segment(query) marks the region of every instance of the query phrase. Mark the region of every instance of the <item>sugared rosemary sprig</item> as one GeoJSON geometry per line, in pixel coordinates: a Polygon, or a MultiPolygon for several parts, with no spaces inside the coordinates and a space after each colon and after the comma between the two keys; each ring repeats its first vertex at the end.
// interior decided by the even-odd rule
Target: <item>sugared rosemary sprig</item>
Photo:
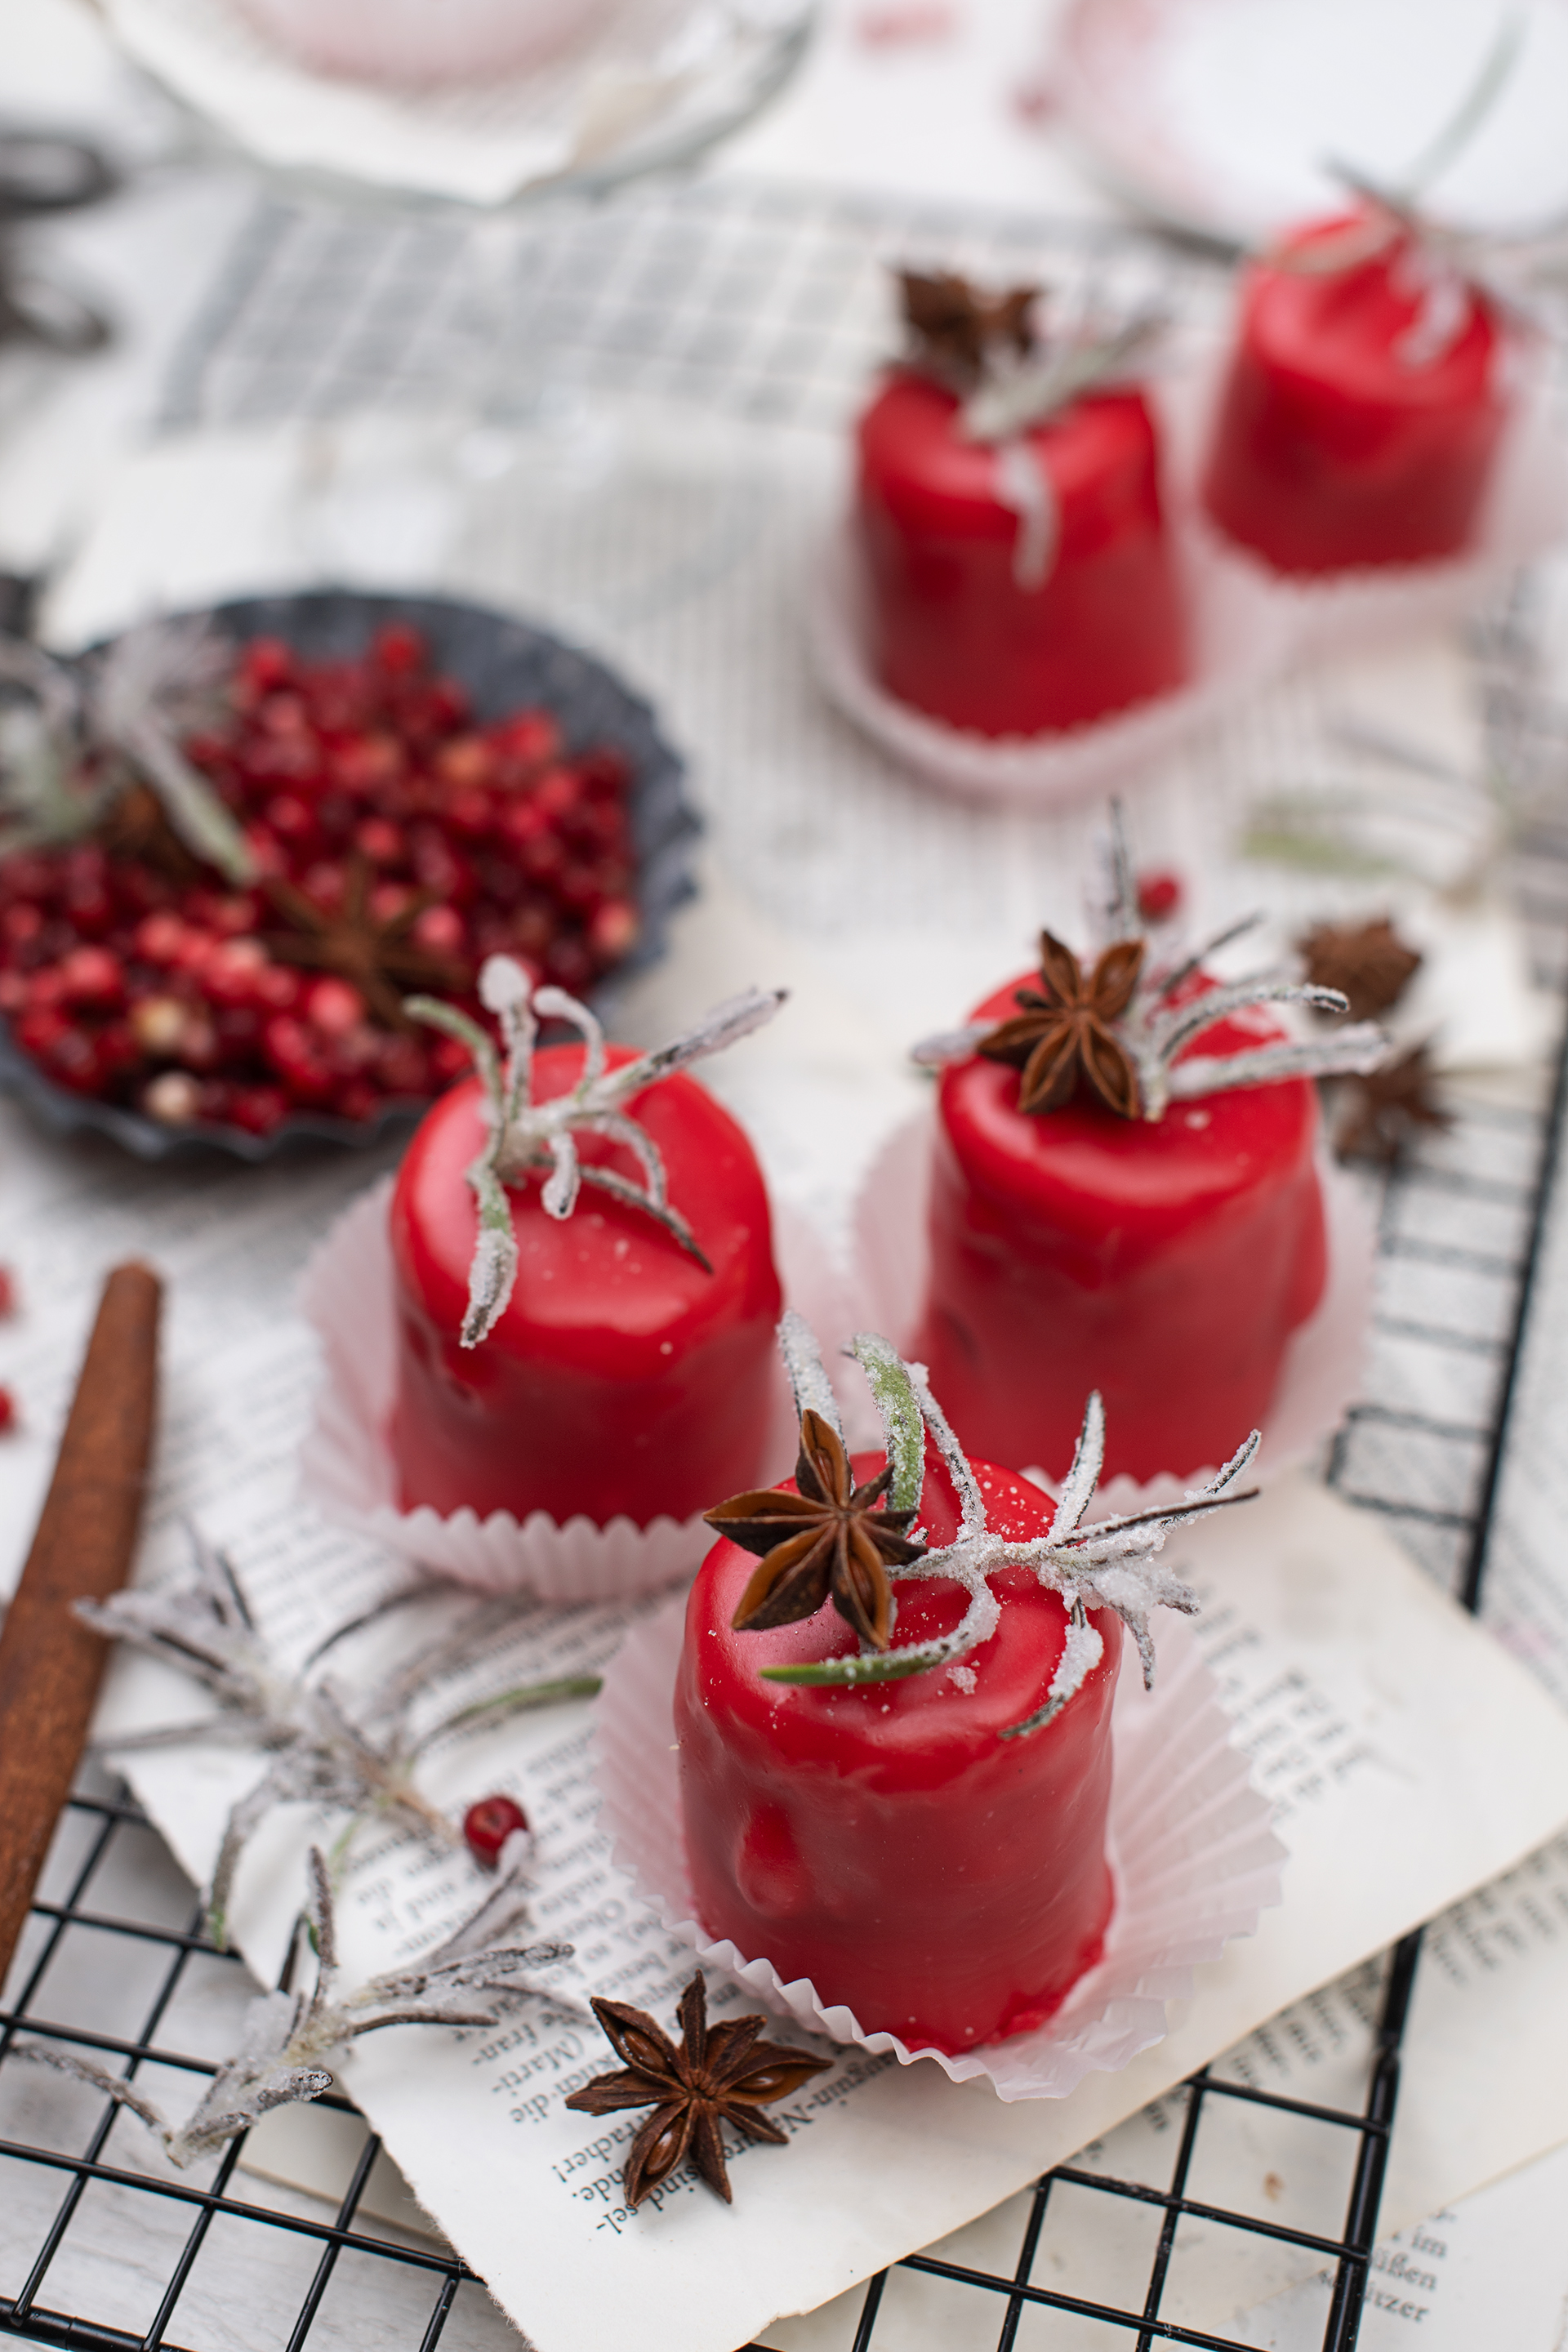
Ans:
{"type": "Polygon", "coordinates": [[[453,2029],[494,2026],[507,2011],[529,1997],[551,1997],[533,1981],[533,1972],[572,1958],[571,1945],[510,1941],[526,1908],[515,1874],[509,1875],[437,1948],[416,1964],[378,1975],[347,1995],[340,1995],[331,1873],[320,1849],[311,1848],[309,1864],[310,1892],[305,1916],[317,1958],[316,1981],[310,1996],[277,1990],[253,2000],[245,2015],[238,2051],[218,2066],[194,2113],[176,2126],[131,2082],[60,2044],[19,2040],[10,2054],[89,2084],[138,2116],[181,2169],[234,2138],[274,2107],[317,2099],[332,2085],[331,2059],[363,2035],[389,2026],[426,2024],[453,2029]]]}
{"type": "Polygon", "coordinates": [[[1390,1051],[1387,1034],[1373,1022],[1355,1023],[1321,1037],[1287,1040],[1229,1055],[1180,1056],[1205,1031],[1237,1013],[1273,1003],[1299,1003],[1324,1013],[1344,1013],[1349,1004],[1343,994],[1270,970],[1188,994],[1207,957],[1253,927],[1258,916],[1230,925],[1194,951],[1171,963],[1149,961],[1119,807],[1111,804],[1108,902],[1102,915],[1106,946],[1090,971],[1050,932],[1042,933],[1039,985],[1017,991],[1018,1014],[1000,1023],[982,1019],[914,1046],[912,1058],[923,1066],[939,1067],[981,1054],[1020,1064],[1026,1073],[1019,1108],[1035,1113],[1059,1108],[1080,1078],[1108,1108],[1124,1117],[1158,1121],[1172,1102],[1297,1078],[1368,1072],[1378,1067],[1390,1051]]]}
{"type": "Polygon", "coordinates": [[[333,1864],[340,1866],[357,1831],[374,1817],[389,1817],[444,1851],[462,1845],[461,1830],[420,1793],[414,1776],[419,1759],[445,1735],[560,1701],[596,1695],[600,1678],[585,1675],[501,1690],[459,1707],[416,1737],[408,1719],[416,1693],[471,1660],[499,1623],[496,1603],[480,1603],[444,1639],[420,1651],[413,1667],[383,1678],[353,1696],[332,1676],[312,1673],[328,1649],[424,1591],[418,1587],[346,1625],[296,1675],[279,1664],[258,1628],[226,1556],[193,1530],[194,1572],[183,1581],[125,1591],[102,1602],[79,1601],[76,1613],[96,1631],[170,1665],[206,1688],[218,1702],[218,1712],[205,1718],[112,1739],[116,1754],[195,1742],[257,1746],[271,1757],[261,1779],[231,1808],[206,1898],[209,1934],[222,1947],[235,1873],[249,1838],[274,1805],[304,1801],[342,1810],[348,1819],[333,1847],[333,1864]]]}
{"type": "MultiPolygon", "coordinates": [[[[1261,1435],[1255,1430],[1215,1479],[1178,1504],[1086,1525],[1104,1461],[1105,1417],[1098,1392],[1089,1396],[1078,1447],[1047,1536],[1020,1541],[992,1533],[983,1495],[953,1432],[931,1393],[923,1368],[905,1361],[880,1335],[862,1333],[849,1348],[868,1374],[884,1428],[892,1507],[919,1509],[928,1434],[941,1455],[960,1506],[960,1528],[952,1542],[884,1569],[892,1580],[937,1578],[959,1583],[969,1596],[964,1616],[950,1633],[907,1646],[868,1647],[849,1657],[761,1668],[762,1678],[790,1685],[851,1685],[898,1679],[954,1663],[995,1633],[1002,1606],[988,1580],[1002,1567],[1025,1567],[1062,1597],[1069,1620],[1067,1643],[1042,1707],[1003,1735],[1015,1738],[1040,1729],[1073,1697],[1103,1654],[1103,1643],[1087,1611],[1108,1606],[1122,1618],[1138,1646],[1146,1686],[1152,1682],[1155,1661],[1148,1619],[1158,1605],[1192,1614],[1199,1605],[1190,1587],[1158,1564],[1157,1556],[1172,1528],[1251,1496],[1237,1484],[1257,1454],[1261,1435]]],[[[792,1310],[780,1326],[781,1344],[803,1408],[828,1420],[823,1399],[831,1395],[811,1331],[792,1310]]],[[[842,1445],[836,1409],[830,1424],[842,1445]]]]}
{"type": "Polygon", "coordinates": [[[534,987],[525,968],[511,958],[495,954],[482,965],[478,982],[480,1001],[501,1027],[504,1058],[484,1030],[458,1009],[426,996],[409,997],[405,1010],[459,1040],[470,1052],[485,1094],[486,1145],[466,1172],[479,1207],[479,1234],[470,1270],[468,1300],[460,1335],[463,1347],[478,1346],[492,1330],[510,1300],[518,1267],[518,1251],[507,1187],[535,1174],[543,1174],[542,1207],[554,1219],[570,1217],[584,1181],[647,1213],[708,1271],[708,1262],[686,1220],[669,1202],[663,1158],[650,1137],[622,1108],[637,1094],[696,1061],[721,1050],[767,1023],[784,1001],[786,991],[750,991],[720,1005],[670,1044],[611,1071],[603,1028],[588,1007],[558,987],[534,987]],[[585,1044],[582,1071],[574,1087],[544,1102],[532,1098],[531,1072],[540,1016],[569,1022],[585,1044]],[[642,1187],[610,1168],[583,1162],[575,1141],[579,1133],[601,1136],[623,1146],[642,1168],[642,1187]]]}
{"type": "Polygon", "coordinates": [[[237,820],[180,749],[181,739],[216,716],[234,663],[234,647],[210,623],[201,620],[151,622],[125,632],[100,654],[68,663],[22,639],[0,636],[0,698],[9,691],[9,707],[0,713],[0,849],[79,839],[106,821],[121,796],[137,784],[150,791],[174,836],[192,856],[241,886],[254,878],[254,861],[237,820]]]}

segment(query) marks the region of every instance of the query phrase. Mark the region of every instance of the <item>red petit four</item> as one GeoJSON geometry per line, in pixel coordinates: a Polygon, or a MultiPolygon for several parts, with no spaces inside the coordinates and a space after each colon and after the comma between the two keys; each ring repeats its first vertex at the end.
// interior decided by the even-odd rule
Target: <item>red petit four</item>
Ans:
{"type": "Polygon", "coordinates": [[[987,299],[956,278],[903,278],[917,357],[893,372],[859,422],[856,534],[862,559],[869,659],[881,684],[898,698],[952,726],[990,736],[1031,735],[1076,727],[1179,687],[1185,676],[1185,635],[1180,593],[1163,513],[1157,429],[1142,391],[1110,380],[1131,358],[1133,333],[1037,351],[1029,323],[1033,289],[987,299]]]}
{"type": "Polygon", "coordinates": [[[780,1304],[765,1183],[743,1130],[680,1066],[746,1034],[777,1009],[777,993],[737,999],[675,1045],[642,1057],[605,1044],[591,1013],[557,990],[531,990],[521,966],[496,957],[481,971],[481,993],[507,1033],[505,1066],[482,1031],[449,1008],[416,1000],[416,1008],[470,1043],[481,1076],[452,1090],[426,1118],[402,1166],[391,1209],[398,1325],[398,1390],[391,1435],[405,1507],[594,1519],[689,1517],[715,1491],[759,1469],[773,1394],[772,1336],[780,1304]],[[534,1050],[534,1016],[572,1021],[584,1042],[534,1050]]]}
{"type": "MultiPolygon", "coordinates": [[[[766,1958],[784,1982],[809,1979],[823,2006],[848,2006],[863,2032],[892,2031],[910,2047],[961,2052],[1043,2025],[1101,1952],[1114,1902],[1105,1840],[1111,1781],[1110,1714],[1124,1612],[1151,1664],[1146,1612],[1158,1600],[1190,1610],[1193,1595],[1151,1565],[1167,1524],[1080,1526],[1096,1482],[1104,1422],[1091,1398],[1079,1464],[1058,1507],[1017,1476],[962,1454],[920,1373],[865,1336],[855,1346],[872,1374],[889,1426],[889,1454],[847,1458],[824,1381],[796,1385],[803,1402],[801,1458],[790,1486],[737,1496],[708,1516],[720,1536],[689,1596],[675,1706],[687,1856],[700,1923],[747,1958],[766,1958]],[[1101,1596],[1095,1580],[1115,1560],[1114,1593],[1101,1596]]],[[[1199,1506],[1227,1495],[1252,1449],[1250,1443],[1199,1506]]]]}
{"type": "Polygon", "coordinates": [[[1245,277],[1237,333],[1208,459],[1202,497],[1220,529],[1282,572],[1309,573],[1455,558],[1473,543],[1509,409],[1503,377],[1508,339],[1493,299],[1414,229],[1409,218],[1373,207],[1352,217],[1307,226],[1245,277]]]}
{"type": "Polygon", "coordinates": [[[1291,1334],[1312,1314],[1325,1285],[1325,1233],[1314,1153],[1319,1127],[1314,1074],[1373,1067],[1387,1050],[1383,1032],[1364,1024],[1298,1044],[1258,1019],[1260,1003],[1291,998],[1342,1013],[1342,994],[1266,978],[1215,987],[1194,957],[1177,966],[1150,961],[1128,888],[1109,948],[1087,968],[1050,933],[1041,935],[1041,969],[988,997],[964,1032],[917,1050],[918,1058],[942,1065],[929,1218],[930,1281],[913,1344],[969,1439],[982,1454],[1060,1475],[1070,1456],[1085,1381],[1105,1395],[1111,1432],[1110,1475],[1185,1474],[1222,1458],[1237,1430],[1266,1417],[1291,1334]]]}

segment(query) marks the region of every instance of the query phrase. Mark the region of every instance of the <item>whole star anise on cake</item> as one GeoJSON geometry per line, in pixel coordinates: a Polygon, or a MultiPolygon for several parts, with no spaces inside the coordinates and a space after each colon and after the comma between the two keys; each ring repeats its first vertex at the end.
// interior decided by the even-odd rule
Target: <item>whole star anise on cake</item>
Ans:
{"type": "Polygon", "coordinates": [[[1379,1016],[1395,1005],[1424,958],[1400,938],[1387,917],[1362,924],[1320,924],[1297,941],[1309,983],[1338,990],[1348,999],[1350,1018],[1357,1020],[1379,1016]]]}
{"type": "Polygon", "coordinates": [[[326,908],[290,882],[274,877],[266,887],[273,905],[294,927],[290,932],[267,935],[267,945],[277,960],[335,974],[358,988],[373,1012],[389,1028],[411,1027],[402,1002],[405,992],[417,989],[457,994],[468,987],[471,973],[459,959],[423,946],[411,935],[417,918],[432,901],[432,892],[414,893],[399,913],[382,920],[370,908],[370,870],[363,858],[355,858],[348,867],[341,906],[326,908]]]}
{"type": "Polygon", "coordinates": [[[572,2110],[599,2116],[650,2105],[655,2110],[635,2137],[622,2173],[626,2203],[634,2209],[688,2162],[726,2202],[732,2202],[720,2126],[726,2122],[751,2141],[786,2144],[787,2135],[758,2110],[787,2095],[832,2063],[801,2051],[758,2039],[767,2020],[753,2014],[708,2026],[704,1979],[698,1972],[682,1993],[678,2012],[682,2036],[679,2049],[648,2013],[623,2003],[593,1997],[593,2012],[624,2066],[596,2077],[563,2102],[572,2110]]]}
{"type": "Polygon", "coordinates": [[[1022,1067],[1018,1108],[1027,1115],[1057,1109],[1071,1099],[1081,1079],[1108,1108],[1129,1119],[1139,1115],[1140,1093],[1136,1066],[1112,1025],[1131,1003],[1142,964],[1145,944],[1140,940],[1120,940],[1103,950],[1088,977],[1074,952],[1047,930],[1040,937],[1041,990],[1020,988],[1016,993],[1021,1011],[982,1038],[976,1050],[985,1057],[1022,1067]]]}
{"type": "Polygon", "coordinates": [[[1008,350],[1021,358],[1034,347],[1029,314],[1040,290],[1037,285],[1019,285],[992,296],[955,273],[928,275],[904,270],[900,275],[903,310],[919,362],[949,383],[969,387],[984,376],[993,353],[1008,350]]]}
{"type": "Polygon", "coordinates": [[[878,1508],[892,1480],[891,1467],[858,1486],[842,1441],[821,1414],[808,1408],[803,1414],[795,1493],[781,1489],[753,1490],[735,1496],[703,1515],[717,1533],[761,1558],[731,1621],[734,1631],[760,1631],[806,1619],[828,1599],[865,1643],[879,1652],[888,1648],[891,1631],[891,1594],[887,1568],[908,1565],[923,1556],[925,1547],[906,1535],[916,1513],[878,1508]]]}
{"type": "Polygon", "coordinates": [[[1435,1077],[1426,1044],[1421,1044],[1378,1069],[1343,1080],[1343,1107],[1333,1134],[1334,1150],[1340,1158],[1359,1158],[1391,1166],[1417,1127],[1441,1130],[1451,1125],[1451,1115],[1434,1094],[1435,1077]]]}

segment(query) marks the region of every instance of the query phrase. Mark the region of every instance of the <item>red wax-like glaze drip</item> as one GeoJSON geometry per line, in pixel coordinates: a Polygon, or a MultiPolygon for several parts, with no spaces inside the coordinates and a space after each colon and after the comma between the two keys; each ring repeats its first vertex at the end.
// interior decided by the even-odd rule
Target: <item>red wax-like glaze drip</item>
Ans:
{"type": "MultiPolygon", "coordinates": [[[[1290,1334],[1317,1307],[1327,1271],[1322,1211],[1314,1158],[1318,1105],[1311,1083],[1298,1079],[1172,1104],[1160,1122],[1122,1119],[1080,1090],[1063,1109],[1028,1117],[1018,1112],[1019,1070],[975,1056],[943,1072],[929,1217],[931,1271],[926,1308],[915,1347],[954,1426],[982,1450],[1061,1475],[1068,1468],[1088,1390],[1101,1391],[1109,1425],[1105,1475],[1127,1472],[1138,1480],[1222,1464],[1267,1413],[1290,1334]]],[[[1257,1047],[1258,1033],[1219,1023],[1191,1049],[1205,1056],[1257,1047]]],[[[976,1010],[975,1020],[999,1021],[1015,1011],[1015,988],[1038,982],[1033,974],[999,991],[976,1010]]]]}
{"type": "MultiPolygon", "coordinates": [[[[1327,274],[1258,264],[1244,280],[1238,337],[1220,408],[1203,493],[1207,510],[1223,530],[1283,572],[1310,572],[1436,560],[1461,553],[1473,537],[1508,410],[1499,381],[1503,332],[1486,298],[1471,288],[1463,326],[1437,358],[1420,365],[1401,352],[1422,313],[1421,286],[1410,247],[1403,245],[1356,268],[1327,274]]],[[[1291,241],[1303,251],[1345,230],[1345,221],[1314,225],[1291,241]]]]}
{"type": "MultiPolygon", "coordinates": [[[[912,2046],[959,2052],[1043,2024],[1100,1952],[1113,1902],[1104,1840],[1111,1781],[1110,1710],[1122,1630],[1110,1612],[1092,1612],[1106,1648],[1083,1687],[1049,1727],[1019,1739],[1000,1735],[1043,1705],[1065,1642],[1064,1603],[1025,1570],[1005,1570],[992,1580],[1003,1605],[999,1630],[959,1664],[889,1683],[838,1689],[767,1684],[762,1667],[853,1654],[856,1636],[830,1605],[796,1625],[738,1634],[729,1622],[756,1561],[723,1540],[706,1558],[689,1599],[675,1705],[686,1848],[700,1918],[710,1936],[731,1938],[744,1958],[766,1957],[786,1982],[807,1976],[826,2005],[847,2004],[865,2031],[891,2030],[912,2046]]],[[[1013,1474],[976,1463],[994,1532],[1026,1538],[1049,1529],[1050,1501],[1013,1474]]],[[[896,1580],[898,1644],[952,1630],[966,1604],[959,1586],[896,1580]]],[[[928,1466],[921,1517],[933,1545],[952,1539],[958,1518],[945,1475],[928,1466]]],[[[880,1454],[856,1457],[857,1476],[874,1475],[880,1454]]]]}
{"type": "MultiPolygon", "coordinates": [[[[682,1519],[759,1475],[776,1371],[773,1333],[781,1307],[765,1185],[745,1133],[697,1081],[679,1073],[637,1096],[626,1107],[663,1153],[671,1201],[687,1219],[714,1269],[708,1274],[651,1216],[585,1184],[568,1220],[545,1215],[537,1175],[510,1188],[521,1263],[511,1300],[490,1336],[473,1349],[458,1345],[478,1215],[464,1173],[483,1142],[480,1085],[470,1080],[442,1097],[417,1130],[399,1174],[390,1213],[397,1290],[398,1389],[392,1434],[405,1508],[548,1513],[562,1523],[578,1512],[601,1524],[622,1513],[642,1525],[663,1514],[682,1519]]],[[[533,1059],[534,1099],[551,1100],[574,1082],[583,1066],[581,1046],[545,1047],[533,1059]]],[[[639,1181],[637,1167],[621,1148],[584,1134],[579,1154],[639,1181]]],[[[626,1048],[610,1048],[612,1068],[635,1057],[626,1048]]]]}
{"type": "Polygon", "coordinates": [[[1042,584],[1024,587],[1014,575],[1021,518],[998,494],[997,448],[961,437],[954,394],[916,374],[894,374],[859,423],[858,538],[865,560],[871,662],[881,683],[896,697],[953,726],[996,737],[1073,728],[1181,685],[1186,672],[1184,616],[1162,509],[1156,432],[1143,395],[1130,390],[1087,396],[1024,436],[1049,481],[1059,537],[1042,584]]]}

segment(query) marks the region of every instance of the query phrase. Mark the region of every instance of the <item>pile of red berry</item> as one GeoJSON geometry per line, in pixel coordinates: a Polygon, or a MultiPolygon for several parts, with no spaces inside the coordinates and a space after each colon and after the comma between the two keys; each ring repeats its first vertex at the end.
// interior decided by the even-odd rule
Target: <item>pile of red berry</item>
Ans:
{"type": "Polygon", "coordinates": [[[198,864],[170,827],[147,786],[135,786],[88,840],[0,856],[0,1008],[15,1042],[53,1082],[174,1125],[226,1126],[263,1136],[299,1113],[365,1123],[389,1104],[426,1102],[468,1065],[457,1044],[403,1017],[401,998],[418,990],[470,1005],[478,964],[495,950],[517,956],[539,977],[581,993],[626,956],[638,935],[625,759],[612,748],[568,755],[551,713],[534,707],[479,725],[459,683],[433,670],[422,635],[402,625],[384,627],[362,657],[310,663],[277,638],[255,638],[237,656],[226,722],[183,749],[241,826],[254,872],[243,888],[198,864]]]}

